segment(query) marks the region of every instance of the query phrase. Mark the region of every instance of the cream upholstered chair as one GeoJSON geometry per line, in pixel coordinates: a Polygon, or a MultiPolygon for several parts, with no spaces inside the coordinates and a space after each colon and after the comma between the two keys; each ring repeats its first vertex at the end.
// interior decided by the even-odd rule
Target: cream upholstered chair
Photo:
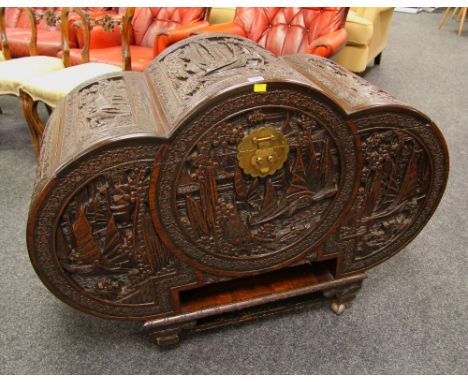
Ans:
{"type": "MultiPolygon", "coordinates": [[[[65,68],[61,59],[55,57],[37,56],[24,57],[10,60],[10,56],[8,46],[8,39],[5,31],[4,16],[5,8],[0,8],[0,40],[2,44],[2,56],[5,60],[0,63],[0,95],[9,94],[19,96],[19,88],[25,78],[31,78],[50,73],[65,68]]],[[[25,8],[30,18],[32,31],[30,49],[32,53],[35,51],[36,31],[35,17],[32,8],[25,8]]]]}
{"type": "MultiPolygon", "coordinates": [[[[82,53],[84,64],[73,66],[69,66],[70,62],[70,56],[68,28],[69,28],[68,18],[69,8],[63,8],[61,16],[62,40],[63,47],[62,56],[64,68],[55,72],[40,76],[30,77],[23,79],[19,88],[19,93],[24,114],[28,124],[32,137],[34,146],[37,154],[39,154],[44,125],[38,115],[37,108],[40,102],[44,103],[48,109],[54,108],[61,99],[77,86],[93,78],[104,74],[122,71],[122,68],[117,66],[103,63],[89,63],[89,23],[86,16],[80,10],[75,8],[74,11],[82,18],[85,34],[85,46],[82,53]]],[[[122,34],[126,33],[127,27],[133,13],[132,8],[128,8],[123,23],[122,34]]],[[[123,56],[128,59],[129,52],[125,52],[128,56],[123,56]]],[[[124,66],[124,57],[122,61],[122,66],[124,66]]]]}
{"type": "Polygon", "coordinates": [[[386,45],[391,21],[393,14],[393,8],[385,7],[352,7],[348,14],[345,26],[348,36],[348,40],[345,47],[336,55],[336,62],[351,71],[359,73],[364,71],[369,63],[373,62],[379,66],[382,52],[386,45]]]}

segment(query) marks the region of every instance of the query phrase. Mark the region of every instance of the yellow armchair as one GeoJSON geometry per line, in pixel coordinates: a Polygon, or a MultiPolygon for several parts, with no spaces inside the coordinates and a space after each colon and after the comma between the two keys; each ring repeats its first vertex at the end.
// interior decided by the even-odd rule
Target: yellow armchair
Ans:
{"type": "Polygon", "coordinates": [[[211,8],[208,19],[210,24],[219,24],[233,21],[236,9],[235,7],[218,7],[220,8],[213,7],[215,8],[211,8]]]}
{"type": "Polygon", "coordinates": [[[354,7],[349,10],[345,27],[348,35],[348,40],[346,46],[336,55],[336,62],[341,65],[354,72],[363,72],[366,68],[368,64],[374,60],[375,64],[379,65],[382,52],[386,45],[391,21],[393,14],[394,8],[388,7],[354,7]]]}

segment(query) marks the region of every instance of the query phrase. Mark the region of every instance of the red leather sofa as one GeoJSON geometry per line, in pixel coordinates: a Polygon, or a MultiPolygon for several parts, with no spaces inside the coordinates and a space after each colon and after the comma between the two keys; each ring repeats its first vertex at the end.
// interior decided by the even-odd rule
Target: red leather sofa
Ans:
{"type": "MultiPolygon", "coordinates": [[[[291,7],[275,7],[267,8],[252,7],[248,8],[237,8],[233,22],[211,25],[197,29],[197,33],[209,32],[234,34],[246,37],[256,42],[277,55],[283,55],[303,52],[327,57],[331,56],[346,44],[347,35],[344,27],[348,8],[335,8],[311,7],[307,8],[291,7]]],[[[155,44],[158,54],[171,44],[189,36],[194,31],[185,31],[177,28],[168,33],[159,35],[155,44]]]]}
{"type": "MultiPolygon", "coordinates": [[[[130,41],[130,48],[132,67],[132,71],[143,71],[158,53],[154,42],[157,35],[178,27],[182,27],[189,32],[197,28],[208,25],[206,19],[208,15],[208,8],[200,7],[179,8],[161,7],[142,7],[136,9],[131,22],[130,41]]],[[[120,65],[122,58],[120,29],[116,27],[113,32],[105,32],[102,27],[98,26],[93,28],[90,34],[90,49],[89,54],[91,62],[98,62],[116,65],[120,65]]],[[[70,56],[72,65],[80,64],[82,61],[81,55],[82,49],[78,48],[70,49],[70,56]]],[[[81,46],[83,37],[82,30],[76,28],[75,32],[77,37],[78,45],[81,46]]],[[[126,9],[121,7],[117,12],[121,15],[126,9]]]]}

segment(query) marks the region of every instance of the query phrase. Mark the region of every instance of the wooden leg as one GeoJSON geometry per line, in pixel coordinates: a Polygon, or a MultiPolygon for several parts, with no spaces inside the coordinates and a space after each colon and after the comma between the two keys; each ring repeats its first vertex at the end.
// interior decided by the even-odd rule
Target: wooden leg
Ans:
{"type": "Polygon", "coordinates": [[[375,65],[380,65],[381,61],[382,52],[380,53],[375,57],[374,62],[375,65]]]}
{"type": "Polygon", "coordinates": [[[182,330],[191,328],[196,326],[196,321],[190,321],[182,324],[166,327],[158,328],[160,329],[150,330],[149,334],[154,338],[155,344],[161,347],[172,346],[178,345],[181,338],[181,334],[182,330]]]}
{"type": "Polygon", "coordinates": [[[37,111],[38,101],[33,101],[30,95],[21,90],[20,91],[20,98],[24,115],[31,133],[34,148],[37,156],[39,156],[40,149],[42,136],[44,129],[44,125],[40,119],[37,111]]]}
{"type": "Polygon", "coordinates": [[[448,6],[442,17],[439,23],[438,28],[441,29],[441,28],[444,24],[449,13],[451,8],[449,7],[448,6]]]}
{"type": "Polygon", "coordinates": [[[468,7],[463,7],[461,12],[461,18],[459,26],[458,35],[459,37],[462,34],[464,23],[466,16],[468,7]]]}
{"type": "Polygon", "coordinates": [[[335,314],[340,315],[343,313],[347,305],[349,306],[356,296],[362,284],[362,281],[348,285],[341,288],[337,288],[331,293],[323,294],[328,298],[332,297],[331,309],[335,314]]]}
{"type": "Polygon", "coordinates": [[[0,105],[0,114],[3,114],[3,111],[0,105]]]}
{"type": "Polygon", "coordinates": [[[454,19],[458,16],[458,13],[459,7],[455,7],[453,11],[452,16],[451,18],[454,19]]]}
{"type": "Polygon", "coordinates": [[[53,108],[50,106],[46,104],[44,104],[48,113],[49,117],[52,113],[53,111],[53,108]]]}

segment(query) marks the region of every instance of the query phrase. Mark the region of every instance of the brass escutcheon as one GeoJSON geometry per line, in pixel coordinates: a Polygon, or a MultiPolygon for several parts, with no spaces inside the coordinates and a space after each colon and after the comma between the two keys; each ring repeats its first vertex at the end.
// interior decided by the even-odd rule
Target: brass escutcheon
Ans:
{"type": "Polygon", "coordinates": [[[237,151],[237,157],[239,161],[239,165],[245,173],[255,177],[265,177],[273,174],[282,167],[287,159],[289,148],[288,142],[283,134],[274,127],[266,127],[253,130],[247,135],[242,140],[238,146],[237,151]]]}

